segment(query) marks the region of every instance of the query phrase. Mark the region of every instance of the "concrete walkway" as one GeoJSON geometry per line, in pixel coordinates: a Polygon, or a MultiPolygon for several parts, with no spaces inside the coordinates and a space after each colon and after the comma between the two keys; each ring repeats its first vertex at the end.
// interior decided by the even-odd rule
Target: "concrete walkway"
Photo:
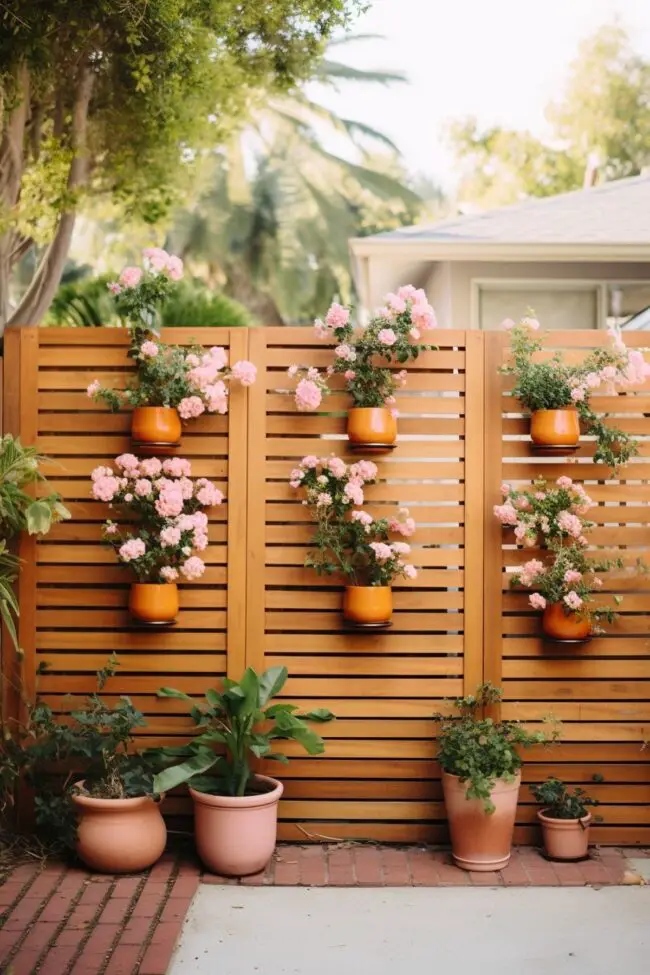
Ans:
{"type": "Polygon", "coordinates": [[[169,971],[170,975],[324,975],[431,975],[436,972],[491,975],[646,975],[650,970],[650,887],[567,888],[430,888],[338,889],[201,886],[191,907],[169,971]]]}

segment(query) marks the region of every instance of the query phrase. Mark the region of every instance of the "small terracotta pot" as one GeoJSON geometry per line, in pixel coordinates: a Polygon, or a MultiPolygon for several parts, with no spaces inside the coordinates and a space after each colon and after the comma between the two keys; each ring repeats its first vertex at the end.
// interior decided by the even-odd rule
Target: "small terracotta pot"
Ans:
{"type": "Polygon", "coordinates": [[[580,860],[588,856],[589,828],[592,818],[590,813],[581,819],[555,819],[546,815],[547,810],[542,810],[536,813],[542,827],[544,846],[547,854],[551,859],[565,861],[580,860]]]}
{"type": "Polygon", "coordinates": [[[569,407],[564,409],[544,410],[539,410],[532,413],[530,430],[532,442],[538,446],[576,446],[580,438],[579,414],[575,408],[569,407]]]}
{"type": "Polygon", "coordinates": [[[442,783],[451,839],[453,860],[461,869],[482,872],[499,870],[506,866],[510,858],[521,777],[519,772],[512,782],[497,779],[491,797],[496,809],[491,815],[486,812],[482,800],[466,798],[467,782],[463,782],[456,776],[443,771],[442,783]]]}
{"type": "Polygon", "coordinates": [[[150,624],[157,623],[174,622],[179,610],[179,599],[177,583],[132,583],[129,598],[129,613],[137,621],[150,624]]]}
{"type": "Polygon", "coordinates": [[[348,438],[351,443],[357,445],[380,445],[391,446],[395,443],[397,435],[397,421],[388,408],[381,407],[379,408],[353,408],[348,411],[347,430],[348,438]]]}
{"type": "Polygon", "coordinates": [[[393,607],[392,602],[392,590],[390,586],[348,586],[345,590],[343,600],[343,615],[345,620],[353,624],[386,623],[391,620],[393,607]]]}
{"type": "Polygon", "coordinates": [[[131,429],[132,440],[140,444],[151,445],[173,446],[178,444],[181,438],[181,422],[177,409],[170,407],[138,407],[133,410],[132,416],[131,429]]]}
{"type": "Polygon", "coordinates": [[[562,603],[547,604],[542,617],[542,628],[544,635],[553,640],[585,640],[591,635],[591,621],[587,618],[581,617],[572,611],[566,612],[562,603]]]}
{"type": "MultiPolygon", "coordinates": [[[[104,799],[79,794],[71,796],[79,817],[76,849],[81,860],[92,869],[105,873],[127,873],[138,872],[149,867],[157,861],[164,851],[167,834],[159,803],[149,796],[123,799],[104,799]]],[[[79,781],[78,786],[83,788],[84,783],[79,781]]]]}
{"type": "Polygon", "coordinates": [[[245,876],[260,872],[270,860],[276,845],[278,803],[283,791],[283,785],[275,779],[258,774],[255,778],[256,783],[268,791],[242,797],[217,796],[189,789],[194,803],[194,823],[196,848],[201,859],[208,869],[221,876],[245,876]]]}

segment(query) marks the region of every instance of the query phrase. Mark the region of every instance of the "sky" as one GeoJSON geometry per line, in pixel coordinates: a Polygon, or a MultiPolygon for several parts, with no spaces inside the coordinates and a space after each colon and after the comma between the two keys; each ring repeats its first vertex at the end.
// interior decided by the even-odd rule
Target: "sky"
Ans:
{"type": "Polygon", "coordinates": [[[527,130],[541,137],[545,132],[544,107],[561,94],[569,66],[581,41],[602,25],[618,21],[629,30],[634,48],[650,57],[650,0],[480,0],[372,0],[370,9],[355,22],[351,33],[383,34],[385,39],[348,43],[336,49],[337,56],[356,67],[397,69],[407,73],[411,84],[388,87],[344,84],[339,92],[318,90],[318,99],[347,118],[359,119],[389,135],[399,146],[409,171],[426,175],[447,189],[454,188],[455,178],[453,158],[445,142],[444,129],[447,121],[474,114],[483,125],[497,124],[527,130]]]}

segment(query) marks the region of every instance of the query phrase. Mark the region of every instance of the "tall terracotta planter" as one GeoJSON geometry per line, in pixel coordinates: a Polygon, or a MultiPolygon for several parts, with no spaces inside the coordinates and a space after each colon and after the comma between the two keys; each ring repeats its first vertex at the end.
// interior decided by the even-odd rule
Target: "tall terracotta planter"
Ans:
{"type": "Polygon", "coordinates": [[[176,583],[132,583],[129,598],[129,611],[132,618],[138,622],[149,625],[157,625],[170,624],[176,619],[179,609],[179,597],[176,583]]]}
{"type": "Polygon", "coordinates": [[[531,439],[536,446],[543,447],[574,447],[579,443],[580,433],[579,415],[575,407],[568,407],[563,409],[539,410],[532,413],[531,420],[531,439]]]}
{"type": "Polygon", "coordinates": [[[550,859],[564,861],[572,861],[584,859],[588,856],[589,828],[592,817],[589,813],[581,819],[556,819],[547,815],[548,810],[541,810],[536,813],[542,829],[545,850],[550,859]]]}
{"type": "Polygon", "coordinates": [[[542,630],[544,635],[550,639],[559,642],[566,641],[587,640],[591,635],[591,623],[589,619],[581,616],[572,611],[566,612],[562,603],[553,603],[546,606],[542,618],[542,630]]]}
{"type": "Polygon", "coordinates": [[[99,872],[110,873],[129,873],[142,871],[155,863],[163,853],[166,843],[167,831],[158,803],[150,796],[122,799],[104,799],[78,794],[71,796],[79,817],[76,848],[79,857],[86,865],[99,872]]]}
{"type": "Polygon", "coordinates": [[[344,620],[352,625],[365,626],[372,625],[376,626],[385,625],[391,621],[393,607],[392,602],[392,590],[390,586],[348,586],[345,590],[343,600],[343,612],[344,620]]]}
{"type": "Polygon", "coordinates": [[[378,408],[353,408],[348,411],[347,432],[350,444],[355,447],[371,447],[378,453],[382,449],[390,449],[395,443],[397,435],[397,421],[388,408],[382,407],[378,408]]]}
{"type": "Polygon", "coordinates": [[[492,814],[486,813],[482,799],[466,799],[467,782],[462,782],[458,776],[443,771],[442,783],[451,839],[453,860],[460,868],[471,871],[484,872],[500,870],[509,863],[521,777],[519,771],[512,782],[497,779],[491,797],[496,809],[492,814]]]}
{"type": "Polygon", "coordinates": [[[144,446],[168,448],[179,445],[182,431],[181,422],[177,409],[170,407],[136,407],[132,414],[131,432],[133,443],[144,446]]]}
{"type": "Polygon", "coordinates": [[[201,859],[208,869],[221,876],[245,876],[260,872],[270,860],[276,845],[278,803],[283,791],[283,785],[271,777],[256,775],[255,782],[263,790],[256,794],[242,797],[217,796],[189,789],[194,805],[194,824],[196,848],[201,859]]]}

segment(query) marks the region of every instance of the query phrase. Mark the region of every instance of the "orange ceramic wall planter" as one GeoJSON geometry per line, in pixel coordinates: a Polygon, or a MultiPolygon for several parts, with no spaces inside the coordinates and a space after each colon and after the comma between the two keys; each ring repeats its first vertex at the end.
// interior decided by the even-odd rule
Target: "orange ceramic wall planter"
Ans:
{"type": "MultiPolygon", "coordinates": [[[[76,848],[78,855],[85,864],[95,870],[106,873],[127,873],[138,872],[149,867],[157,861],[164,851],[167,834],[159,803],[149,796],[123,799],[105,799],[79,794],[71,796],[79,817],[76,848]]],[[[83,781],[77,785],[83,787],[83,781]]]]}
{"type": "Polygon", "coordinates": [[[397,421],[388,408],[382,407],[378,408],[353,408],[348,411],[347,430],[348,438],[351,444],[357,446],[371,446],[376,448],[384,446],[388,448],[392,447],[395,443],[397,435],[397,421]]]}
{"type": "Polygon", "coordinates": [[[444,797],[450,832],[453,858],[459,868],[471,871],[486,872],[503,869],[509,861],[510,857],[521,777],[519,772],[511,783],[504,780],[496,781],[491,797],[496,809],[491,815],[485,811],[483,801],[479,799],[466,799],[467,782],[462,782],[458,776],[443,771],[442,780],[444,797]]]}
{"type": "Polygon", "coordinates": [[[194,826],[196,847],[200,858],[208,869],[221,876],[246,876],[260,872],[266,866],[274,852],[277,835],[277,820],[278,804],[283,791],[283,784],[267,776],[257,775],[255,779],[257,785],[267,790],[253,795],[238,797],[213,795],[189,789],[194,805],[194,826]]]}
{"type": "Polygon", "coordinates": [[[579,443],[580,433],[579,415],[575,408],[570,407],[564,409],[540,410],[533,412],[531,418],[531,439],[536,446],[545,447],[561,446],[574,447],[579,443]]]}
{"type": "Polygon", "coordinates": [[[390,622],[392,615],[392,590],[390,586],[348,586],[345,590],[343,601],[343,615],[346,622],[357,625],[378,625],[390,622]]]}
{"type": "Polygon", "coordinates": [[[589,826],[592,817],[590,813],[581,819],[555,819],[546,815],[547,810],[540,810],[537,815],[542,827],[545,850],[550,859],[564,861],[572,861],[584,859],[588,856],[589,826]]]}
{"type": "Polygon", "coordinates": [[[182,430],[180,417],[176,409],[171,407],[138,407],[133,410],[131,431],[133,443],[160,446],[164,447],[177,446],[180,442],[182,430]]]}
{"type": "Polygon", "coordinates": [[[132,583],[129,598],[129,610],[133,619],[144,624],[155,624],[170,623],[174,621],[179,611],[179,597],[176,583],[164,583],[160,584],[146,583],[132,583]]]}
{"type": "Polygon", "coordinates": [[[582,617],[571,611],[566,612],[562,603],[554,603],[546,606],[542,618],[542,628],[544,635],[553,640],[560,641],[570,640],[571,641],[588,639],[591,635],[591,623],[589,619],[582,617]]]}

